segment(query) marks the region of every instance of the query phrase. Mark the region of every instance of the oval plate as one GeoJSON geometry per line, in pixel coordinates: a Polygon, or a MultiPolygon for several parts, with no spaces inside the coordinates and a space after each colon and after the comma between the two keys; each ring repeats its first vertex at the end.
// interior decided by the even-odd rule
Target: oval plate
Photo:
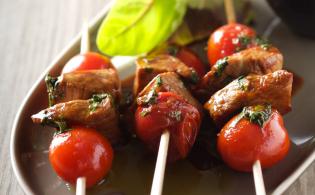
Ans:
{"type": "MultiPolygon", "coordinates": [[[[264,1],[255,1],[254,5],[257,21],[257,31],[270,34],[270,41],[282,51],[285,57],[285,67],[304,78],[304,85],[293,98],[293,111],[285,116],[285,122],[292,141],[292,146],[288,155],[281,163],[263,172],[267,192],[273,194],[279,194],[284,192],[302,173],[315,159],[315,134],[313,129],[315,122],[311,114],[315,109],[313,102],[315,98],[315,79],[312,75],[315,71],[315,66],[308,66],[315,52],[315,42],[297,37],[290,33],[286,27],[276,18],[267,6],[264,1]]],[[[13,125],[11,137],[11,160],[14,172],[20,185],[26,194],[75,194],[74,190],[57,177],[50,165],[48,159],[48,147],[53,135],[53,130],[32,124],[30,116],[42,109],[47,107],[47,96],[43,77],[48,73],[58,75],[64,64],[73,56],[79,52],[80,36],[78,36],[61,53],[42,74],[26,96],[17,114],[13,125]]],[[[188,195],[209,194],[255,194],[253,179],[251,174],[235,172],[223,165],[206,171],[196,171],[188,161],[181,161],[167,167],[164,186],[164,194],[184,194],[188,195]]],[[[115,154],[114,166],[107,180],[101,184],[89,190],[87,194],[148,194],[151,186],[155,160],[152,156],[148,156],[139,142],[134,141],[127,146],[118,150],[115,154]]],[[[134,58],[119,58],[114,60],[116,66],[122,79],[133,73],[135,68],[131,62],[134,58]]],[[[109,3],[100,14],[90,23],[91,40],[95,41],[96,31],[111,5],[109,3]]],[[[93,41],[93,50],[97,50],[93,41]]]]}

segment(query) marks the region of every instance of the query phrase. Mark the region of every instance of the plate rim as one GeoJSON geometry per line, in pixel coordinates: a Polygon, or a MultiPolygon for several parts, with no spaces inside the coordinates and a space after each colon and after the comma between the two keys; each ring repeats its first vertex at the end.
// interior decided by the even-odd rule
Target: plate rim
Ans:
{"type": "MultiPolygon", "coordinates": [[[[20,124],[22,114],[32,95],[36,89],[42,81],[46,74],[56,66],[57,66],[58,62],[62,60],[66,54],[75,49],[76,49],[80,42],[81,37],[81,33],[78,33],[70,42],[52,61],[35,82],[30,89],[20,105],[16,115],[11,129],[10,142],[10,157],[12,168],[16,178],[24,193],[29,194],[35,194],[34,192],[25,180],[21,171],[21,166],[17,162],[17,149],[16,144],[17,134],[17,130],[20,124]]],[[[285,192],[305,171],[312,163],[315,159],[315,147],[312,151],[303,162],[270,193],[273,194],[281,194],[285,192]]],[[[89,23],[89,30],[94,29],[103,19],[106,15],[113,4],[115,0],[110,0],[99,13],[89,23]]]]}

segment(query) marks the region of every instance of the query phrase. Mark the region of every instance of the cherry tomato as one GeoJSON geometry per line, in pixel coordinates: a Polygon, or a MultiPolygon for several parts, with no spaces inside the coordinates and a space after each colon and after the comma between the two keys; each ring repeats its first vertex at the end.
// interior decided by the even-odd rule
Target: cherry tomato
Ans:
{"type": "Polygon", "coordinates": [[[262,127],[255,123],[251,122],[245,118],[240,119],[238,115],[231,119],[222,129],[218,138],[217,148],[225,163],[232,168],[239,171],[252,171],[252,166],[256,160],[260,160],[262,168],[268,168],[275,164],[285,157],[288,152],[290,145],[288,134],[284,126],[282,117],[277,110],[272,109],[269,119],[264,123],[262,127]]]}
{"type": "Polygon", "coordinates": [[[135,115],[136,131],[137,136],[147,144],[150,149],[156,152],[158,150],[161,134],[167,129],[170,133],[170,141],[168,153],[168,160],[173,161],[184,158],[186,157],[195,141],[201,121],[200,113],[196,108],[189,104],[179,96],[173,93],[167,92],[159,92],[156,103],[148,106],[139,106],[136,111],[135,115]]]}
{"type": "Polygon", "coordinates": [[[110,169],[112,164],[113,156],[113,151],[111,146],[107,140],[99,133],[96,130],[84,127],[75,127],[67,132],[55,135],[51,143],[49,150],[49,159],[51,163],[53,168],[60,177],[64,180],[72,184],[75,184],[78,177],[86,177],[86,186],[90,187],[98,183],[106,176],[110,169]]]}
{"type": "Polygon", "coordinates": [[[211,66],[213,66],[217,61],[218,60],[222,58],[230,55],[238,51],[243,47],[241,44],[240,38],[244,37],[247,41],[248,39],[246,38],[252,38],[256,36],[256,35],[255,31],[251,28],[241,24],[233,23],[232,24],[228,24],[223,26],[219,28],[215,31],[213,32],[208,41],[208,59],[211,66]]]}
{"type": "Polygon", "coordinates": [[[81,54],[77,55],[72,58],[67,62],[62,71],[62,75],[63,73],[67,73],[75,71],[80,71],[98,69],[103,69],[108,68],[112,65],[111,64],[110,60],[106,57],[97,53],[91,52],[87,52],[89,53],[81,54]]]}
{"type": "Polygon", "coordinates": [[[176,54],[176,57],[182,61],[185,64],[190,67],[194,68],[194,69],[198,74],[201,79],[205,74],[205,69],[204,65],[195,53],[189,49],[185,47],[181,47],[176,54]]]}

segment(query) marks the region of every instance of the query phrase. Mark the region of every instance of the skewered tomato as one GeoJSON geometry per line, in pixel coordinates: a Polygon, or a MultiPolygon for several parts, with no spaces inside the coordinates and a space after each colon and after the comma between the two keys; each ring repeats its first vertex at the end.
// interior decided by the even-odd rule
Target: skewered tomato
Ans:
{"type": "Polygon", "coordinates": [[[162,54],[168,54],[173,56],[177,58],[182,61],[182,62],[188,66],[193,68],[198,74],[198,75],[201,79],[204,75],[206,71],[205,72],[205,67],[204,65],[196,53],[189,49],[189,48],[181,46],[174,44],[162,44],[150,53],[149,56],[154,56],[162,54]]]}
{"type": "Polygon", "coordinates": [[[170,144],[168,152],[168,161],[174,161],[180,159],[185,158],[189,152],[195,140],[198,133],[201,120],[199,112],[196,108],[189,104],[179,96],[170,92],[159,92],[155,103],[151,105],[138,107],[135,114],[136,132],[140,139],[144,141],[153,151],[158,151],[159,143],[162,133],[167,129],[170,133],[170,144]]]}
{"type": "Polygon", "coordinates": [[[195,70],[198,74],[201,79],[203,77],[205,73],[205,69],[203,64],[201,61],[194,52],[187,48],[183,47],[181,47],[176,54],[176,57],[182,61],[185,64],[190,67],[194,68],[195,70]]]}
{"type": "Polygon", "coordinates": [[[86,186],[90,187],[96,184],[106,176],[111,167],[113,158],[113,151],[111,146],[106,138],[105,138],[95,130],[93,129],[82,127],[75,127],[69,131],[55,135],[51,143],[49,150],[49,159],[54,169],[59,176],[66,181],[72,184],[76,183],[77,178],[82,177],[80,176],[86,177],[86,186]]]}
{"type": "Polygon", "coordinates": [[[251,28],[241,24],[233,23],[232,24],[228,24],[223,26],[219,28],[214,32],[213,32],[208,41],[208,59],[211,66],[215,64],[219,59],[223,58],[243,49],[250,47],[250,42],[251,38],[255,37],[256,35],[255,31],[251,28]]]}
{"type": "Polygon", "coordinates": [[[76,71],[90,70],[97,69],[102,69],[109,68],[110,66],[110,60],[106,57],[97,53],[91,52],[87,52],[89,53],[81,54],[77,55],[70,59],[64,67],[61,74],[76,71]]]}
{"type": "Polygon", "coordinates": [[[252,166],[256,160],[260,160],[262,167],[267,168],[275,164],[285,157],[289,149],[290,143],[287,131],[284,126],[282,117],[279,112],[269,106],[257,106],[251,107],[244,108],[243,112],[230,120],[222,129],[219,135],[217,144],[218,150],[226,164],[235,170],[244,171],[252,171],[252,166]]]}

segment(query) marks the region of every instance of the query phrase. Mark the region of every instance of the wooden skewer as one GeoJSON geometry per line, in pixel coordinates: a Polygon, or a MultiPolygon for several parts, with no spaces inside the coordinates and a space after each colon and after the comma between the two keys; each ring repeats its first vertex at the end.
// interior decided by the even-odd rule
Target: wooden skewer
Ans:
{"type": "MultiPolygon", "coordinates": [[[[88,52],[90,49],[89,29],[87,22],[84,22],[82,30],[81,38],[80,49],[80,54],[84,54],[88,52]]],[[[84,177],[79,177],[76,182],[76,195],[85,195],[86,189],[86,178],[84,177]]]]}
{"type": "Polygon", "coordinates": [[[86,179],[85,177],[81,177],[77,179],[76,186],[76,195],[85,195],[86,183],[86,179]]]}
{"type": "Polygon", "coordinates": [[[81,37],[80,54],[84,54],[88,52],[89,50],[90,52],[90,45],[89,28],[88,23],[85,21],[83,25],[81,37]]]}
{"type": "Polygon", "coordinates": [[[168,130],[165,130],[161,136],[158,154],[156,164],[153,180],[151,190],[151,195],[161,195],[162,193],[163,187],[164,177],[166,162],[168,151],[169,142],[170,138],[170,134],[168,130]]]}
{"type": "MultiPolygon", "coordinates": [[[[265,187],[264,182],[262,171],[261,164],[259,160],[258,160],[253,164],[252,168],[255,186],[256,194],[259,195],[266,195],[265,187]]],[[[233,3],[233,0],[224,0],[226,14],[228,23],[235,23],[236,21],[235,11],[233,3]]]]}
{"type": "Polygon", "coordinates": [[[259,160],[257,160],[253,165],[252,169],[253,173],[254,181],[255,185],[256,195],[266,195],[265,187],[263,177],[261,165],[259,160]]]}
{"type": "Polygon", "coordinates": [[[225,10],[227,18],[227,23],[235,23],[236,21],[235,9],[234,8],[233,0],[224,0],[225,10]]]}

